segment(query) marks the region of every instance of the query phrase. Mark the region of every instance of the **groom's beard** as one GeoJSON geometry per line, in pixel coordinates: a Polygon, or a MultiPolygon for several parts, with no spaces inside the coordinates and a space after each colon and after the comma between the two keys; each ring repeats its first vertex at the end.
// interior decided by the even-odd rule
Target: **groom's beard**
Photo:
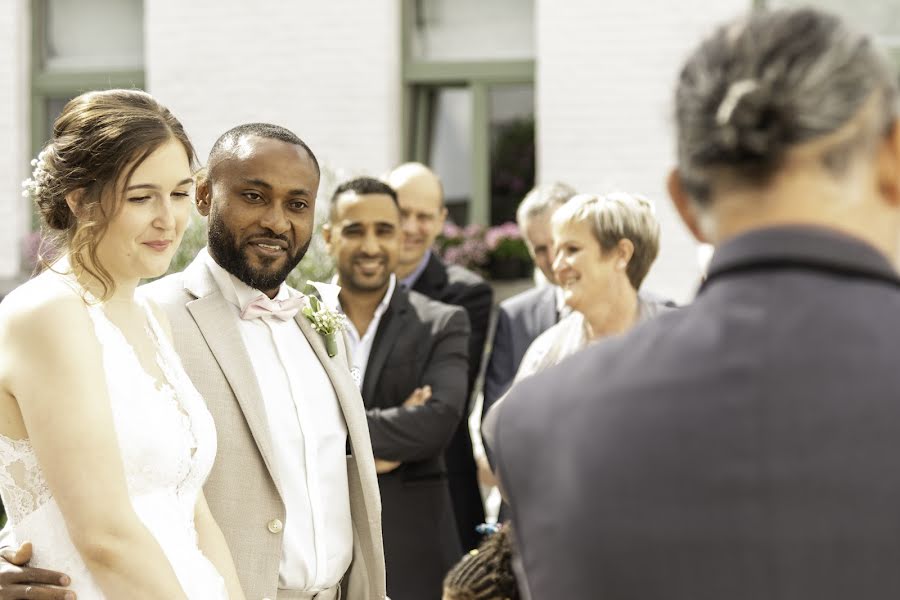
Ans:
{"type": "MultiPolygon", "coordinates": [[[[261,291],[272,290],[279,287],[286,279],[289,274],[303,258],[311,242],[311,237],[292,254],[289,242],[286,259],[281,268],[269,267],[258,268],[251,266],[246,255],[247,243],[239,243],[235,237],[218,216],[211,214],[209,218],[208,235],[208,244],[209,252],[217,263],[235,277],[250,287],[261,291]]],[[[285,239],[284,237],[267,230],[260,233],[266,237],[285,239]]]]}

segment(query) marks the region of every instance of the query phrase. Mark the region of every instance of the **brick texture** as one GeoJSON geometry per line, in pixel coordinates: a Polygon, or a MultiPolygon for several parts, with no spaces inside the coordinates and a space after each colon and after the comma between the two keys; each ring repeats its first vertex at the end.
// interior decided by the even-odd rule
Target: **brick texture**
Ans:
{"type": "Polygon", "coordinates": [[[30,39],[26,16],[29,3],[25,0],[8,0],[0,4],[0,136],[3,140],[4,151],[0,153],[0,245],[0,294],[4,293],[20,272],[20,244],[29,222],[30,212],[28,201],[22,197],[20,183],[28,174],[29,165],[28,92],[27,58],[30,39]]]}
{"type": "Polygon", "coordinates": [[[672,98],[678,69],[691,50],[718,23],[749,10],[751,0],[724,0],[712,3],[701,0],[645,0],[638,2],[601,2],[584,0],[562,3],[549,0],[536,0],[536,16],[538,57],[536,79],[538,120],[537,124],[539,181],[565,180],[583,191],[625,190],[641,193],[654,200],[662,227],[661,252],[645,283],[646,287],[684,302],[692,297],[699,279],[696,245],[676,215],[665,190],[665,178],[674,161],[674,144],[672,98]]]}
{"type": "Polygon", "coordinates": [[[379,173],[395,165],[400,155],[400,54],[399,3],[391,0],[335,0],[330,2],[258,0],[251,6],[243,0],[156,0],[146,3],[146,69],[148,90],[173,110],[183,122],[203,160],[217,136],[236,124],[253,121],[273,122],[293,130],[310,145],[322,163],[341,168],[379,173]]]}

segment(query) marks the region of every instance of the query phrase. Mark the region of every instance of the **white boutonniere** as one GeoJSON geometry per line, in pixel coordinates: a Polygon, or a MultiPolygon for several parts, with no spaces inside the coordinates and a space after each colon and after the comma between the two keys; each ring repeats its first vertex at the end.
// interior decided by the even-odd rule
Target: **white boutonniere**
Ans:
{"type": "Polygon", "coordinates": [[[323,338],[328,355],[333,358],[337,353],[337,344],[336,337],[337,333],[343,330],[346,325],[346,318],[339,309],[338,297],[340,290],[340,286],[321,282],[307,281],[307,283],[315,288],[321,296],[321,301],[314,296],[307,296],[308,304],[301,309],[302,314],[309,320],[313,327],[323,338]]]}

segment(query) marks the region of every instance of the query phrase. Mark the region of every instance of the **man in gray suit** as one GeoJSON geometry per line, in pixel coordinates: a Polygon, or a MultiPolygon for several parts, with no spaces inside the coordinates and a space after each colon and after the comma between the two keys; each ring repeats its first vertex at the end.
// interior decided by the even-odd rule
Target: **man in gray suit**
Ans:
{"type": "Polygon", "coordinates": [[[716,31],[691,57],[681,73],[676,96],[679,164],[668,180],[671,195],[691,232],[717,246],[706,281],[692,306],[664,314],[624,336],[600,343],[515,387],[498,407],[489,442],[511,510],[526,581],[533,600],[564,598],[714,600],[900,598],[900,401],[900,283],[892,263],[900,238],[900,143],[896,74],[869,40],[830,15],[808,9],[756,14],[716,31]]]}
{"type": "Polygon", "coordinates": [[[564,306],[552,271],[553,249],[550,220],[555,210],[576,194],[575,189],[566,184],[557,182],[547,185],[537,186],[528,193],[519,205],[516,215],[518,225],[534,263],[540,270],[547,284],[523,292],[504,301],[499,305],[491,352],[485,374],[483,390],[483,417],[496,401],[507,391],[530,344],[542,333],[557,323],[564,306]]]}
{"type": "Polygon", "coordinates": [[[462,555],[450,494],[444,452],[466,409],[469,327],[464,309],[443,304],[398,286],[394,273],[400,246],[400,213],[394,189],[380,181],[362,176],[340,185],[333,194],[329,223],[322,230],[338,271],[339,301],[349,321],[346,331],[354,370],[361,385],[371,439],[379,475],[388,595],[394,600],[440,600],[443,576],[462,555]]]}

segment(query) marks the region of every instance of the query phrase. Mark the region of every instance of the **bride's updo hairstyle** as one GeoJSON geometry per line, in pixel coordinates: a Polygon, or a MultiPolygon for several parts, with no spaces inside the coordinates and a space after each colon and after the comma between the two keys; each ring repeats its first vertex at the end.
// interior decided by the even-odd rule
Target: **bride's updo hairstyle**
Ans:
{"type": "Polygon", "coordinates": [[[867,152],[873,152],[878,141],[888,132],[897,115],[897,80],[888,61],[878,50],[869,36],[853,30],[838,17],[813,9],[796,9],[757,13],[720,28],[693,53],[680,73],[675,96],[679,173],[684,190],[702,208],[716,195],[717,185],[764,186],[778,172],[791,151],[809,142],[822,142],[816,157],[830,174],[839,178],[853,161],[867,152]]]}
{"type": "MultiPolygon", "coordinates": [[[[182,144],[191,164],[195,164],[195,151],[181,124],[170,112],[147,93],[135,90],[109,90],[84,93],[68,102],[54,125],[52,139],[33,162],[35,169],[29,184],[29,190],[42,218],[45,234],[56,251],[68,251],[72,268],[90,274],[102,284],[106,298],[114,289],[112,277],[96,257],[97,245],[104,236],[111,218],[121,205],[125,185],[133,173],[148,156],[169,140],[174,139],[182,144]],[[72,201],[74,212],[67,201],[67,197],[72,201]]],[[[43,266],[48,267],[43,248],[40,259],[43,266]]]]}

